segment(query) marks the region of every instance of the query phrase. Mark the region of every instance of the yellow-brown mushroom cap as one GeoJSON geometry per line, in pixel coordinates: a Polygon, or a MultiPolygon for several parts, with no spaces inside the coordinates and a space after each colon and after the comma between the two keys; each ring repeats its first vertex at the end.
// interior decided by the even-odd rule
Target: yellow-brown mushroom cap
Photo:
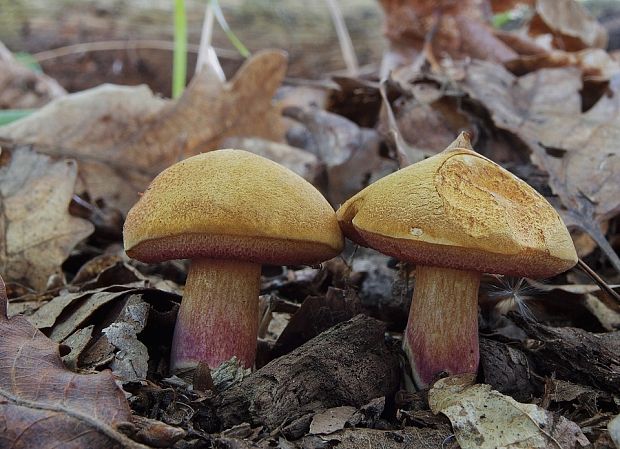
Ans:
{"type": "Polygon", "coordinates": [[[549,203],[529,185],[495,163],[473,151],[466,136],[462,134],[450,147],[441,153],[385,177],[364,189],[344,203],[336,213],[345,235],[354,241],[400,259],[418,264],[483,272],[531,277],[548,277],[565,271],[575,265],[577,258],[573,242],[561,218],[549,203]]]}
{"type": "Polygon", "coordinates": [[[203,257],[247,260],[258,263],[282,264],[315,263],[334,257],[342,250],[343,238],[332,207],[314,187],[298,175],[277,163],[245,151],[228,149],[209,152],[189,158],[170,167],[159,174],[139,200],[128,213],[123,232],[125,249],[130,257],[146,262],[154,262],[173,259],[203,257]]]}

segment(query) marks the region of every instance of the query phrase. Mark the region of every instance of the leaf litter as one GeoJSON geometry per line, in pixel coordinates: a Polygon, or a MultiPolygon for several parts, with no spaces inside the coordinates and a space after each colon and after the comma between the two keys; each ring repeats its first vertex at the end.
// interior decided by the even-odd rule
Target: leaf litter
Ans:
{"type": "MultiPolygon", "coordinates": [[[[603,49],[607,33],[574,2],[528,1],[533,19],[516,32],[493,29],[485,2],[434,2],[413,0],[384,2],[389,44],[381,69],[368,76],[285,86],[286,59],[280,51],[258,52],[226,83],[206,70],[194,78],[179,101],[156,97],[147,87],[104,86],[59,98],[22,121],[0,128],[0,197],[4,218],[1,273],[9,283],[8,319],[1,320],[11,343],[34,354],[22,368],[29,373],[46,366],[50,377],[22,379],[26,396],[36,387],[54,405],[59,390],[44,382],[54,378],[59,386],[72,376],[87,392],[106,391],[106,401],[114,399],[120,414],[109,422],[85,422],[92,447],[141,445],[182,448],[221,447],[351,448],[364,447],[585,447],[613,448],[618,434],[620,360],[618,306],[609,291],[618,288],[618,157],[616,145],[619,64],[603,49]],[[571,227],[580,255],[596,271],[599,285],[576,271],[539,284],[535,290],[518,290],[529,282],[500,283],[498,294],[481,297],[481,384],[471,385],[450,378],[438,380],[429,392],[406,392],[408,374],[399,349],[415,278],[407,265],[367,249],[348,247],[342,256],[317,267],[264,267],[261,285],[261,326],[256,369],[249,373],[232,360],[215,371],[202,367],[188,377],[170,376],[167,360],[187,265],[179,261],[150,266],[127,260],[119,244],[122,216],[161,169],[190,155],[228,145],[262,154],[293,169],[320,188],[335,207],[357,191],[398,168],[438,152],[463,129],[472,133],[476,149],[528,181],[553,203],[571,227]],[[30,252],[19,246],[40,234],[45,241],[30,252]]],[[[1,394],[17,429],[39,420],[38,408],[17,406],[7,386],[1,394]]],[[[49,428],[70,439],[76,429],[71,410],[55,409],[49,428]]],[[[74,402],[81,411],[108,406],[86,393],[74,402]]],[[[52,444],[54,436],[33,424],[40,445],[52,444]]],[[[514,7],[514,2],[491,2],[495,13],[514,7]]],[[[498,287],[495,279],[483,278],[483,285],[498,287]]]]}

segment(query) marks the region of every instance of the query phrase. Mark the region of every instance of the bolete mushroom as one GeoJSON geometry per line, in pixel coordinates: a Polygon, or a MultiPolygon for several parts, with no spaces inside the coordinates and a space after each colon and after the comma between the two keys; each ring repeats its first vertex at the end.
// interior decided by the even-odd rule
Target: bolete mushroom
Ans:
{"type": "Polygon", "coordinates": [[[567,270],[576,264],[577,257],[571,238],[561,218],[549,203],[529,185],[490,160],[473,151],[467,134],[463,133],[443,152],[385,177],[356,194],[342,205],[337,212],[337,217],[346,236],[358,244],[373,248],[383,253],[415,264],[415,283],[413,297],[403,342],[416,384],[423,389],[441,373],[456,374],[477,372],[479,358],[477,314],[478,289],[482,272],[529,277],[549,277],[567,270]]]}
{"type": "Polygon", "coordinates": [[[123,233],[125,250],[130,257],[148,263],[177,259],[192,259],[175,328],[171,354],[171,370],[176,371],[190,369],[202,361],[212,368],[236,355],[245,367],[253,366],[256,350],[261,264],[314,264],[336,256],[341,251],[344,240],[333,209],[324,197],[309,183],[288,169],[272,161],[245,151],[228,149],[214,151],[191,157],[168,168],[159,174],[127,215],[123,233]]]}

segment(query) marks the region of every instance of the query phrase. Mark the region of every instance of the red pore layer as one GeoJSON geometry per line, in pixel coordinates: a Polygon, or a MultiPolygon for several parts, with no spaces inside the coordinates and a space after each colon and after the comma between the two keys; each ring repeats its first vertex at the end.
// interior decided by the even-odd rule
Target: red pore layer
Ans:
{"type": "Polygon", "coordinates": [[[315,242],[268,238],[259,236],[214,235],[202,234],[185,234],[181,235],[143,241],[126,251],[130,257],[148,263],[154,263],[168,260],[181,259],[207,258],[216,259],[243,260],[260,264],[284,265],[289,264],[312,264],[321,262],[336,256],[342,248],[332,248],[328,245],[315,242]]]}
{"type": "Polygon", "coordinates": [[[494,253],[477,249],[454,246],[440,245],[424,242],[387,237],[355,228],[356,232],[351,234],[345,229],[348,236],[361,245],[379,249],[383,253],[405,261],[412,262],[418,265],[432,266],[489,273],[536,278],[544,278],[554,276],[571,268],[575,263],[557,258],[538,250],[524,249],[517,254],[494,253]]]}

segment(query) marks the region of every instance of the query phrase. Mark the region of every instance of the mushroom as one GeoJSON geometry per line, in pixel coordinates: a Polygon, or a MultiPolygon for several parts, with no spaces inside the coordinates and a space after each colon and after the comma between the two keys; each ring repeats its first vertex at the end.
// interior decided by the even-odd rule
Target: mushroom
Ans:
{"type": "Polygon", "coordinates": [[[168,168],[159,174],[127,215],[123,232],[125,250],[130,257],[148,263],[177,259],[192,259],[174,332],[171,354],[171,368],[173,372],[189,369],[204,361],[212,369],[235,355],[245,367],[253,366],[256,350],[261,264],[314,264],[336,256],[342,250],[343,238],[332,207],[312,185],[288,169],[272,161],[245,151],[226,149],[206,153],[191,157],[168,168]]]}
{"type": "Polygon", "coordinates": [[[560,217],[550,204],[529,185],[490,160],[473,151],[467,133],[462,133],[445,151],[387,176],[364,189],[345,202],[337,212],[337,217],[346,236],[355,242],[416,265],[414,292],[403,343],[417,387],[425,388],[443,372],[450,374],[476,373],[479,359],[478,338],[478,292],[481,274],[490,273],[529,277],[549,277],[567,270],[577,263],[577,256],[569,233],[560,217]]]}

